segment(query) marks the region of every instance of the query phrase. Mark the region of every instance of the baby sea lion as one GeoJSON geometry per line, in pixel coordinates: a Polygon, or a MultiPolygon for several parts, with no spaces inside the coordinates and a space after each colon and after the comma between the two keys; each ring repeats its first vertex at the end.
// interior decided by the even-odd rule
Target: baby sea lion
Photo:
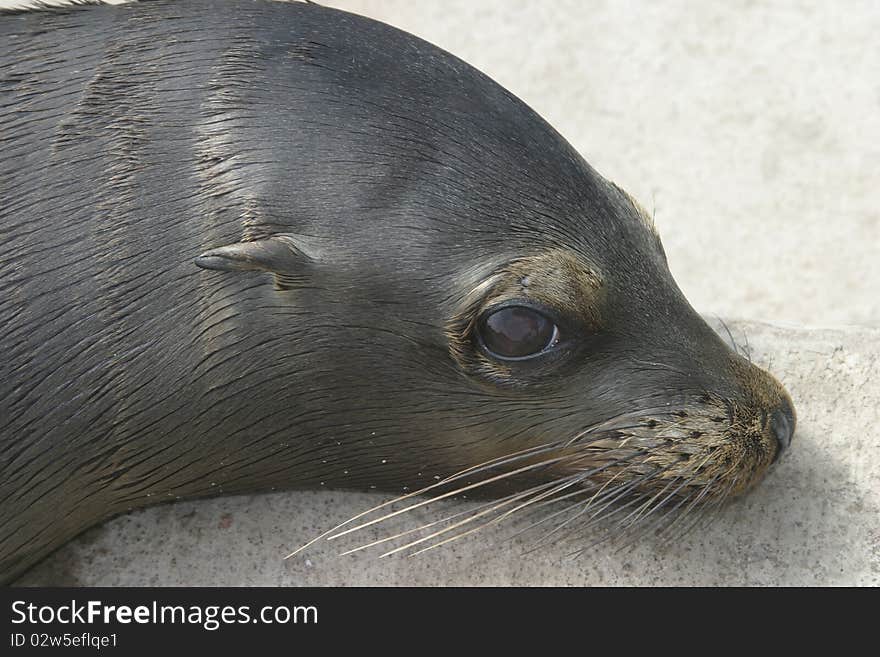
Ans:
{"type": "Polygon", "coordinates": [[[629,524],[676,510],[707,508],[754,486],[790,441],[796,421],[790,398],[775,379],[729,349],[690,306],[673,280],[651,218],[629,195],[594,171],[561,136],[517,98],[462,61],[411,35],[369,19],[310,4],[246,0],[158,1],[111,6],[78,6],[0,15],[0,140],[0,348],[0,577],[7,582],[77,533],[118,513],[163,501],[285,488],[328,487],[493,495],[493,513],[565,498],[575,513],[599,503],[626,509],[629,524]]]}

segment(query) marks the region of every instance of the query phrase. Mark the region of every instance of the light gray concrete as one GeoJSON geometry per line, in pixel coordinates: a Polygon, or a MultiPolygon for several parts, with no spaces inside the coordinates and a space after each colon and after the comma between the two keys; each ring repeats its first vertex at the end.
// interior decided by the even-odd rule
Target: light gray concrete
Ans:
{"type": "MultiPolygon", "coordinates": [[[[228,498],[164,506],[125,516],[84,534],[24,578],[26,584],[73,583],[100,585],[565,585],[601,584],[730,585],[880,584],[880,446],[875,428],[880,424],[880,381],[874,376],[880,364],[878,329],[802,330],[755,323],[731,323],[739,343],[748,340],[754,361],[775,371],[790,390],[799,414],[799,427],[791,452],[752,494],[724,510],[711,527],[696,530],[668,549],[647,540],[622,553],[601,545],[576,560],[567,556],[578,544],[564,543],[526,554],[536,537],[532,533],[508,540],[521,525],[514,522],[416,557],[378,558],[379,551],[339,558],[340,544],[321,542],[286,562],[281,557],[331,527],[385,500],[386,496],[331,492],[307,492],[228,498]]],[[[400,531],[441,517],[428,507],[393,525],[400,531]]],[[[360,537],[365,543],[385,535],[373,527],[360,537]]],[[[443,509],[463,510],[461,503],[443,509]]]]}

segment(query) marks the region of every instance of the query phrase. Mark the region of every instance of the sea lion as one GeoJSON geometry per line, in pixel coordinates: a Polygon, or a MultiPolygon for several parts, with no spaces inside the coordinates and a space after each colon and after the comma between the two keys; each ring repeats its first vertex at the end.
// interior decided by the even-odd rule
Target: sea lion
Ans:
{"type": "Polygon", "coordinates": [[[779,382],[727,347],[686,300],[672,278],[652,219],[628,194],[593,170],[563,138],[521,101],[464,62],[417,38],[367,18],[309,4],[241,0],[161,1],[8,13],[0,17],[2,78],[0,198],[0,324],[3,356],[0,395],[0,576],[6,582],[85,528],[126,510],[183,498],[297,487],[374,488],[396,492],[491,493],[502,512],[566,497],[576,513],[598,503],[626,508],[629,523],[679,509],[705,508],[753,487],[792,439],[796,413],[779,382]]]}

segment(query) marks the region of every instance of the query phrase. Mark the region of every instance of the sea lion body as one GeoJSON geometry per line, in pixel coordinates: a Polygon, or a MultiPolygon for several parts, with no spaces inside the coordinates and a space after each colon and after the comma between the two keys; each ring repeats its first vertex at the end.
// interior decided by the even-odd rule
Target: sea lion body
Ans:
{"type": "MultiPolygon", "coordinates": [[[[793,431],[791,404],[777,382],[730,351],[687,303],[669,274],[659,240],[635,202],[598,174],[546,123],[514,96],[465,63],[410,35],[367,19],[311,4],[233,1],[153,2],[0,15],[0,61],[2,65],[0,239],[0,577],[8,581],[80,531],[119,512],[167,500],[299,486],[415,490],[451,473],[622,417],[640,417],[646,442],[670,413],[710,408],[694,422],[717,428],[717,444],[738,444],[742,457],[724,466],[745,471],[733,493],[757,481],[779,450],[770,423],[782,407],[793,431]],[[494,305],[527,298],[555,317],[563,340],[529,362],[491,360],[473,335],[490,293],[494,305]]],[[[677,460],[685,443],[702,455],[700,438],[675,438],[677,460]]],[[[664,455],[663,473],[675,469],[664,455]]]]}

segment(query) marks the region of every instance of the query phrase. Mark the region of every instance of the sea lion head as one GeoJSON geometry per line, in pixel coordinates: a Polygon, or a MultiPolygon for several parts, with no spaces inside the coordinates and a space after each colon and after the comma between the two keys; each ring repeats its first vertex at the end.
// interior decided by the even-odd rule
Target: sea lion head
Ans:
{"type": "MultiPolygon", "coordinates": [[[[796,423],[791,399],[777,380],[731,349],[692,308],[673,279],[652,219],[629,195],[597,173],[566,141],[521,101],[463,62],[412,36],[360,17],[338,14],[344,29],[316,31],[308,44],[285,43],[286,31],[267,41],[282,54],[238,51],[206,129],[205,162],[225,162],[219,171],[208,171],[215,189],[228,188],[227,207],[242,217],[243,241],[207,250],[196,261],[203,268],[268,277],[265,285],[245,288],[260,299],[253,323],[273,341],[272,361],[253,365],[283,371],[290,414],[283,424],[321,444],[341,445],[330,459],[314,459],[312,479],[331,485],[411,491],[445,482],[458,492],[502,489],[512,502],[568,496],[630,503],[647,516],[652,510],[718,503],[753,487],[789,444],[796,423]],[[249,94],[236,93],[246,78],[249,94]]],[[[206,290],[219,283],[206,272],[206,290]]]]}

